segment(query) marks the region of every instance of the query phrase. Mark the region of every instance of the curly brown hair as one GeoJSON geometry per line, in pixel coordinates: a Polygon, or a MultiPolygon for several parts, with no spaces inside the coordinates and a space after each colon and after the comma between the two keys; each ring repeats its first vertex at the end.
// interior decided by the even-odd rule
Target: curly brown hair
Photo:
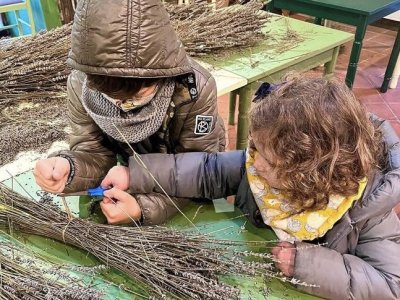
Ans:
{"type": "Polygon", "coordinates": [[[334,194],[349,196],[357,193],[360,180],[368,176],[381,160],[382,156],[382,140],[380,131],[375,128],[364,109],[346,85],[335,80],[330,80],[319,78],[292,78],[276,90],[253,106],[250,112],[250,131],[259,152],[269,151],[274,158],[273,166],[277,171],[277,175],[283,187],[289,194],[294,204],[300,208],[307,209],[316,209],[325,208],[329,200],[329,195],[334,194]]]}

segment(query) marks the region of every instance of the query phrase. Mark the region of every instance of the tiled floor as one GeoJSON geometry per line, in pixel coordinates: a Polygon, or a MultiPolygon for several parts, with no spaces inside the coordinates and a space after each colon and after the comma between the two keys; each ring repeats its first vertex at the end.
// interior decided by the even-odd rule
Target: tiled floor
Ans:
{"type": "MultiPolygon", "coordinates": [[[[356,77],[353,88],[354,92],[363,105],[370,111],[385,119],[389,120],[396,131],[400,136],[400,83],[398,89],[390,89],[385,93],[380,93],[379,91],[394,42],[396,35],[396,29],[395,24],[385,21],[378,22],[380,23],[368,26],[367,32],[364,41],[356,77]]],[[[219,110],[221,115],[226,123],[228,143],[228,149],[235,149],[236,143],[236,126],[227,126],[227,119],[229,99],[226,95],[219,98],[219,110]]],[[[338,78],[344,79],[346,72],[352,45],[352,42],[348,42],[341,49],[338,59],[335,74],[338,78]]],[[[331,27],[337,29],[347,31],[354,33],[355,28],[347,25],[337,23],[333,23],[331,27]]],[[[306,19],[301,15],[293,15],[298,19],[306,19]]]]}
{"type": "MultiPolygon", "coordinates": [[[[390,121],[396,131],[400,136],[400,82],[398,88],[394,89],[390,89],[385,93],[380,93],[379,91],[394,42],[396,35],[396,29],[395,24],[384,21],[368,26],[368,27],[362,50],[353,90],[361,103],[370,111],[381,117],[390,121]]],[[[229,99],[226,95],[218,99],[219,109],[220,113],[224,120],[227,131],[227,149],[232,150],[236,148],[236,126],[227,126],[229,99]]],[[[352,42],[348,42],[341,50],[338,59],[335,75],[344,80],[351,50],[352,42]]],[[[343,24],[333,23],[331,27],[337,29],[347,31],[354,33],[354,28],[343,24]]],[[[291,17],[301,19],[305,19],[300,14],[291,17]]],[[[400,217],[400,204],[395,208],[400,217]]]]}

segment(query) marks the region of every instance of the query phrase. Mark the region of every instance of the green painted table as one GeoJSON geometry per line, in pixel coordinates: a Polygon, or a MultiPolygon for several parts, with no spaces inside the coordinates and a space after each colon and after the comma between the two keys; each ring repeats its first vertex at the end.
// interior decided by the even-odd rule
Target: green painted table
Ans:
{"type": "MultiPolygon", "coordinates": [[[[276,240],[275,235],[269,229],[258,229],[252,226],[240,212],[234,211],[232,206],[229,206],[224,199],[214,200],[214,206],[212,203],[192,204],[185,208],[184,213],[196,226],[203,233],[208,233],[217,238],[235,240],[276,240]]],[[[271,300],[288,299],[320,299],[313,296],[299,292],[290,285],[276,280],[265,282],[260,277],[248,277],[233,276],[221,278],[223,281],[239,287],[241,291],[241,299],[267,299],[271,300]]],[[[59,242],[45,238],[14,233],[18,239],[49,260],[58,263],[71,263],[92,266],[99,263],[96,258],[79,249],[71,247],[59,242]]],[[[118,287],[121,283],[131,290],[138,292],[141,290],[135,284],[118,271],[111,270],[105,274],[98,276],[94,284],[106,293],[103,299],[140,299],[118,287]],[[106,281],[114,281],[116,285],[111,285],[106,281]]],[[[36,193],[39,189],[35,183],[31,172],[25,172],[15,177],[14,182],[10,179],[3,182],[18,192],[24,195],[28,194],[37,199],[36,193]]],[[[74,197],[67,197],[69,207],[72,213],[79,213],[84,215],[87,199],[74,197]]],[[[179,229],[190,229],[192,225],[181,215],[177,215],[169,221],[167,226],[179,229]]],[[[251,251],[269,251],[259,246],[257,248],[251,247],[251,251]]],[[[0,232],[0,241],[2,237],[0,232]]]]}
{"type": "Polygon", "coordinates": [[[263,30],[268,36],[260,43],[254,47],[227,55],[222,58],[209,57],[202,59],[212,65],[236,74],[247,79],[247,85],[232,92],[230,97],[229,124],[234,124],[234,117],[236,102],[236,95],[239,94],[239,107],[237,137],[237,149],[243,149],[247,146],[248,126],[248,112],[253,94],[262,81],[274,82],[279,80],[286,73],[293,70],[301,72],[309,70],[322,64],[325,64],[325,75],[332,76],[335,67],[340,46],[354,38],[352,34],[276,15],[272,15],[269,22],[267,22],[263,30]]]}
{"type": "MultiPolygon", "coordinates": [[[[356,26],[355,40],[354,41],[346,76],[346,84],[351,88],[354,81],[363,41],[366,31],[367,26],[372,23],[400,9],[400,0],[271,0],[268,7],[269,10],[278,9],[286,9],[292,11],[298,12],[317,17],[316,23],[321,23],[321,19],[327,19],[351,25],[356,26]]],[[[396,39],[395,47],[400,42],[396,39]]],[[[392,64],[394,68],[395,60],[392,64]]]]}

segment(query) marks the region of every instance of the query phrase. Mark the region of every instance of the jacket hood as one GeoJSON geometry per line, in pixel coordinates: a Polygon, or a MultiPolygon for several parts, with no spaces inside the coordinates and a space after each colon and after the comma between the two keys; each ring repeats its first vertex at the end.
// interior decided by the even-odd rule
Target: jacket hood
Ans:
{"type": "Polygon", "coordinates": [[[71,36],[71,48],[67,62],[71,67],[86,73],[125,77],[172,77],[192,72],[188,57],[169,20],[169,15],[160,0],[80,0],[76,11],[71,36]]]}
{"type": "Polygon", "coordinates": [[[387,166],[385,173],[380,172],[376,172],[373,177],[369,178],[369,183],[363,197],[350,211],[350,216],[353,221],[356,222],[376,216],[385,213],[389,211],[400,202],[400,140],[388,121],[384,121],[371,114],[371,121],[381,130],[387,150],[386,156],[387,166]]]}

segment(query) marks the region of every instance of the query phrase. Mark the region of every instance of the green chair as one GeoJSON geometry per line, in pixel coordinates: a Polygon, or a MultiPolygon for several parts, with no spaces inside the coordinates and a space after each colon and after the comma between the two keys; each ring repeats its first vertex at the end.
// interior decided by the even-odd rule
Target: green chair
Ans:
{"type": "Polygon", "coordinates": [[[9,28],[18,27],[19,35],[23,35],[22,24],[26,25],[30,27],[32,35],[36,33],[35,26],[31,4],[30,0],[0,0],[0,13],[12,12],[16,15],[17,24],[13,24],[6,26],[1,27],[0,30],[9,29],[9,28]],[[19,11],[24,9],[26,10],[29,18],[29,24],[20,18],[19,11]]]}

